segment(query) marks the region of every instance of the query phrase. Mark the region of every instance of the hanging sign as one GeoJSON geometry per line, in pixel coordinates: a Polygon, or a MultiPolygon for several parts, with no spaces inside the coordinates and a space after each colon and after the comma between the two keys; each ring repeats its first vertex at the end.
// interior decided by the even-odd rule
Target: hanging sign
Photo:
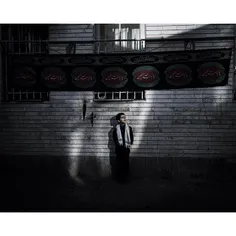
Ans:
{"type": "Polygon", "coordinates": [[[44,56],[22,55],[13,55],[9,56],[8,61],[11,87],[27,87],[35,90],[74,91],[82,91],[86,90],[91,91],[127,91],[149,89],[155,90],[168,89],[193,88],[198,87],[221,86],[228,84],[229,69],[231,56],[231,49],[212,49],[210,50],[182,51],[152,53],[152,52],[135,53],[105,54],[98,55],[94,54],[74,55],[48,55],[44,56]]]}

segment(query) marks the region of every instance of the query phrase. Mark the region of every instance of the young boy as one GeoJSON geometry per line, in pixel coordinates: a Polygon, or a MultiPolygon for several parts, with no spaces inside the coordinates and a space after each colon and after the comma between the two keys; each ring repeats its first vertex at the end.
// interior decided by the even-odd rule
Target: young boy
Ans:
{"type": "Polygon", "coordinates": [[[113,132],[113,138],[115,145],[115,149],[117,164],[117,174],[118,180],[122,181],[123,182],[127,179],[129,172],[129,162],[130,148],[133,143],[133,132],[132,127],[128,125],[126,119],[126,115],[123,113],[119,113],[116,115],[116,119],[118,123],[114,129],[113,132]]]}

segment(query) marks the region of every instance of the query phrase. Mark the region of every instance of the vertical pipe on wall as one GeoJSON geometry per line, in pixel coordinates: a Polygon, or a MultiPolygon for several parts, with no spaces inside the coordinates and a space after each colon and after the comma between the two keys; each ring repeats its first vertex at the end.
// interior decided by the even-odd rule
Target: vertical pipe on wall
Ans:
{"type": "MultiPolygon", "coordinates": [[[[97,25],[95,24],[93,24],[93,40],[97,40],[97,25]]],[[[93,46],[93,52],[96,53],[97,53],[97,45],[98,47],[97,43],[94,43],[93,46]]]]}
{"type": "Polygon", "coordinates": [[[83,102],[83,109],[82,107],[83,113],[83,120],[85,120],[87,107],[86,103],[87,103],[86,99],[84,99],[83,102]]]}

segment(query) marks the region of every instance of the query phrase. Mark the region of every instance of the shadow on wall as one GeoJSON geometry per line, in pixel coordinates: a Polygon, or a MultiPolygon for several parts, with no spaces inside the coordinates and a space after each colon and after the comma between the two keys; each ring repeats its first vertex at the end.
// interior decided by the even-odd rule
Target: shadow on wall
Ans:
{"type": "MultiPolygon", "coordinates": [[[[79,159],[77,169],[77,177],[86,179],[89,178],[91,179],[98,180],[104,179],[102,171],[103,171],[101,162],[105,161],[104,158],[100,158],[95,156],[85,157],[83,158],[82,156],[78,157],[79,159]]],[[[110,125],[111,129],[108,133],[108,144],[107,146],[109,150],[109,165],[105,167],[110,174],[106,174],[105,176],[111,176],[115,181],[116,177],[116,162],[115,147],[113,139],[113,130],[116,124],[117,124],[116,117],[117,116],[113,116],[110,120],[110,125]]],[[[86,152],[86,148],[81,147],[80,151],[81,153],[86,152]]],[[[91,130],[91,136],[93,132],[91,130]]]]}
{"type": "MultiPolygon", "coordinates": [[[[142,130],[144,143],[149,146],[145,149],[144,145],[141,147],[144,158],[136,157],[140,153],[131,150],[131,165],[134,169],[133,173],[141,174],[141,169],[143,177],[168,179],[172,180],[180,177],[184,179],[188,176],[190,179],[199,180],[206,178],[211,179],[217,178],[222,180],[227,173],[226,167],[232,169],[233,163],[227,164],[227,158],[234,158],[236,135],[231,130],[235,123],[236,119],[229,113],[235,105],[232,101],[232,59],[231,61],[231,77],[229,85],[215,90],[214,88],[202,89],[185,89],[162,91],[156,93],[157,97],[148,99],[149,103],[154,102],[157,98],[159,102],[157,106],[147,109],[142,113],[142,107],[139,111],[150,119],[144,126],[142,130]],[[230,137],[227,137],[228,141],[222,137],[229,133],[230,137]],[[192,102],[185,100],[193,98],[192,102]],[[165,99],[171,101],[165,103],[165,99]],[[152,143],[153,147],[149,144],[152,143]]],[[[200,37],[210,31],[209,37],[218,37],[232,34],[232,26],[224,25],[205,25],[198,28],[179,33],[167,38],[190,37],[200,37]]],[[[146,47],[151,51],[154,46],[160,47],[152,51],[175,50],[184,50],[184,42],[170,42],[146,43],[146,47]]],[[[204,42],[196,41],[196,49],[233,47],[232,42],[228,41],[219,42],[215,41],[208,41],[204,42]]],[[[135,123],[131,124],[135,127],[135,123]]]]}
{"type": "Polygon", "coordinates": [[[70,142],[67,155],[69,164],[69,170],[71,177],[77,181],[81,182],[82,179],[93,179],[95,180],[100,178],[102,174],[101,173],[101,168],[100,164],[101,161],[97,158],[95,154],[97,153],[95,139],[93,136],[94,132],[93,122],[95,122],[90,119],[94,119],[93,113],[90,114],[88,106],[88,99],[84,99],[83,104],[81,111],[83,115],[79,125],[73,125],[73,130],[70,135],[71,142],[70,142]],[[79,142],[78,140],[78,136],[79,134],[79,142]],[[87,154],[90,153],[90,155],[87,154]]]}
{"type": "Polygon", "coordinates": [[[110,120],[110,126],[112,127],[110,131],[108,133],[108,138],[109,142],[108,140],[109,155],[111,170],[111,174],[113,179],[116,179],[117,175],[116,177],[117,171],[116,156],[115,151],[115,147],[113,139],[113,131],[117,123],[116,118],[116,116],[113,116],[110,120]]]}
{"type": "MultiPolygon", "coordinates": [[[[144,144],[153,143],[153,147],[148,147],[143,157],[138,156],[139,148],[131,151],[131,164],[132,172],[136,175],[140,175],[139,170],[144,170],[141,175],[154,179],[180,180],[184,182],[203,182],[207,180],[226,182],[230,180],[235,181],[236,176],[235,171],[236,134],[235,130],[236,124],[234,109],[235,105],[231,100],[231,85],[218,89],[212,88],[200,95],[201,89],[186,89],[157,93],[162,95],[160,99],[168,99],[170,93],[173,100],[180,102],[167,102],[155,108],[151,107],[142,112],[147,118],[152,116],[151,122],[146,122],[142,129],[144,144]],[[196,101],[183,103],[183,99],[191,99],[196,101]],[[153,151],[153,158],[146,158],[153,151]],[[151,108],[155,110],[153,114],[151,108]]],[[[70,123],[70,119],[62,119],[62,123],[56,125],[51,123],[44,122],[43,118],[32,122],[29,115],[24,117],[24,121],[17,119],[17,112],[21,112],[25,105],[19,105],[19,109],[14,113],[9,110],[10,104],[2,104],[1,111],[1,126],[2,132],[1,136],[2,150],[8,141],[18,145],[12,145],[16,152],[22,150],[33,150],[34,146],[29,144],[33,141],[43,147],[46,136],[55,150],[61,150],[61,156],[36,155],[16,157],[2,156],[1,174],[6,174],[11,181],[5,186],[9,190],[14,184],[17,179],[28,188],[33,187],[35,190],[50,180],[66,189],[70,179],[68,171],[71,167],[71,160],[63,156],[68,156],[68,152],[60,148],[62,143],[68,141],[63,134],[58,135],[57,129],[70,130],[71,134],[76,133],[77,125],[70,123]],[[34,135],[33,140],[27,135],[29,142],[24,144],[17,144],[17,137],[30,133],[29,128],[41,130],[38,136],[34,135]],[[22,134],[17,131],[17,127],[26,132],[22,134]],[[7,137],[4,141],[4,133],[7,137]],[[63,181],[67,183],[62,186],[63,181]]],[[[80,178],[89,175],[93,177],[101,176],[101,167],[98,158],[81,156],[86,149],[86,144],[89,140],[84,128],[79,127],[78,131],[83,137],[79,147],[74,175],[80,178]]],[[[111,129],[108,134],[109,140],[108,144],[111,169],[114,176],[115,170],[115,161],[114,148],[111,129]]],[[[50,115],[61,112],[61,107],[56,104],[45,104],[41,106],[50,115]]],[[[64,101],[68,112],[75,112],[73,103],[64,101]]],[[[38,106],[27,106],[29,112],[38,112],[38,106]]],[[[143,187],[143,191],[150,194],[155,190],[143,187]]],[[[115,116],[105,122],[115,125],[115,116]]],[[[201,29],[194,29],[191,33],[197,32],[201,29]]],[[[20,189],[21,185],[17,184],[16,189],[20,189]]],[[[209,25],[200,28],[206,30],[209,25]]],[[[140,107],[139,114],[145,106],[140,107]]],[[[136,123],[130,123],[134,128],[136,123]]],[[[95,131],[90,130],[91,136],[95,131]]],[[[135,135],[134,142],[137,140],[135,135]]],[[[89,116],[85,120],[89,120],[89,116]]]]}

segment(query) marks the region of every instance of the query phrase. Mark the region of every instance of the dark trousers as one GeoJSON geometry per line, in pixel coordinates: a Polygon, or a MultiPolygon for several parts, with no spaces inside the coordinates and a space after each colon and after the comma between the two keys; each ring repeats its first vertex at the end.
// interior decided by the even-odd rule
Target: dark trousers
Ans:
{"type": "Polygon", "coordinates": [[[116,154],[117,170],[116,172],[117,180],[122,181],[123,181],[127,180],[129,173],[129,162],[130,150],[131,149],[120,146],[122,147],[116,147],[116,154]]]}

